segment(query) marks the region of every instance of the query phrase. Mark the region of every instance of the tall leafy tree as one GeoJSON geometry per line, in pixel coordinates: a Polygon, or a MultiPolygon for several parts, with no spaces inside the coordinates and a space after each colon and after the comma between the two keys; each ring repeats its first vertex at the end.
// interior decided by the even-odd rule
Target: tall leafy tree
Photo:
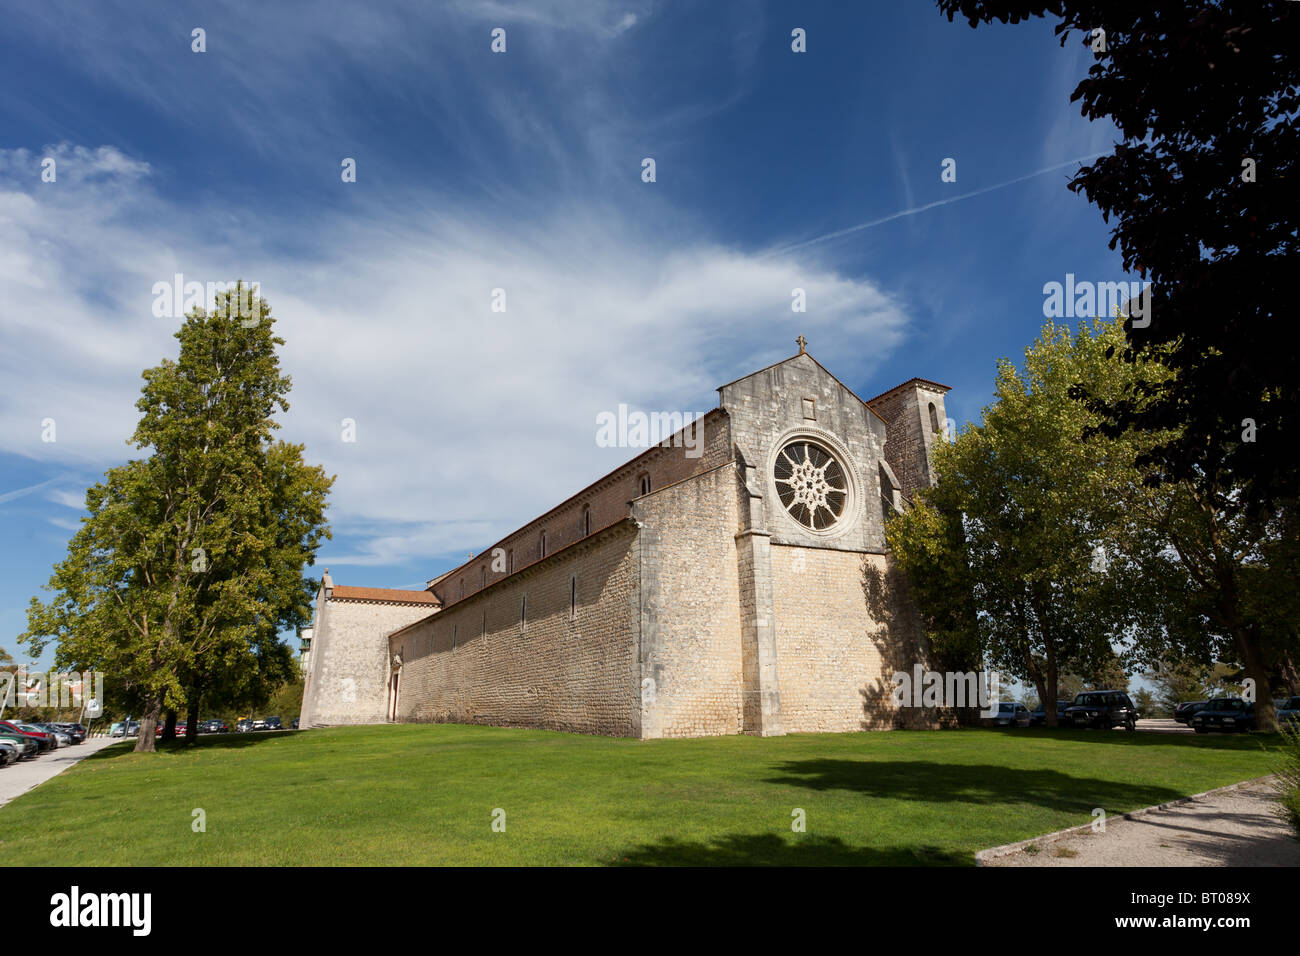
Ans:
{"type": "Polygon", "coordinates": [[[1300,563],[1295,536],[1295,507],[1281,502],[1277,511],[1254,513],[1239,507],[1240,489],[1220,473],[1213,478],[1205,475],[1168,484],[1135,487],[1125,500],[1129,521],[1117,530],[1120,547],[1138,570],[1137,579],[1150,608],[1159,610],[1162,627],[1144,629],[1133,649],[1139,663],[1154,668],[1171,661],[1206,667],[1217,661],[1237,666],[1237,680],[1247,678],[1254,682],[1257,724],[1263,730],[1276,729],[1272,690],[1286,685],[1288,669],[1298,657],[1295,581],[1300,578],[1300,563]]]}
{"type": "Polygon", "coordinates": [[[1133,427],[1166,435],[1144,458],[1158,479],[1205,481],[1201,493],[1210,495],[1220,473],[1231,474],[1239,489],[1232,505],[1266,511],[1273,502],[1300,498],[1296,429],[1300,426],[1300,339],[1291,331],[1291,276],[1300,273],[1300,238],[1295,217],[1300,201],[1300,4],[1289,0],[1204,0],[1176,4],[1161,0],[937,0],[950,21],[960,14],[974,27],[996,20],[1014,23],[1034,17],[1052,17],[1062,46],[1071,35],[1094,50],[1095,62],[1071,94],[1086,118],[1112,120],[1122,137],[1112,153],[1081,169],[1069,184],[1115,220],[1110,246],[1120,248],[1125,268],[1154,281],[1155,297],[1149,326],[1129,325],[1127,347],[1131,355],[1166,352],[1172,378],[1103,400],[1107,426],[1115,431],[1133,427]]]}
{"type": "Polygon", "coordinates": [[[1254,683],[1260,729],[1273,729],[1272,692],[1289,686],[1299,659],[1300,551],[1297,509],[1285,501],[1257,513],[1239,506],[1243,488],[1223,471],[1170,481],[1153,479],[1145,453],[1167,436],[1129,429],[1114,435],[1097,428],[1099,412],[1085,396],[1113,397],[1147,383],[1158,384],[1172,374],[1161,362],[1139,356],[1127,360],[1114,348],[1124,335],[1120,319],[1081,325],[1076,335],[1050,324],[1027,352],[1023,375],[1005,360],[1000,366],[995,400],[981,423],[936,452],[937,487],[924,493],[910,513],[892,523],[888,532],[899,561],[912,578],[967,564],[947,577],[947,590],[933,579],[916,590],[931,625],[951,620],[973,595],[980,644],[991,664],[1037,687],[1041,700],[1054,700],[1062,674],[1070,672],[1117,682],[1112,648],[1121,650],[1129,667],[1154,668],[1166,662],[1208,665],[1225,661],[1254,683]]]}
{"type": "Polygon", "coordinates": [[[58,640],[57,663],[110,673],[144,707],[137,750],[153,751],[156,724],[164,710],[189,707],[196,718],[199,697],[210,688],[248,687],[259,680],[287,678],[289,650],[276,651],[278,629],[305,621],[315,584],[301,575],[328,530],[323,515],[332,478],[302,460],[303,447],[274,440],[275,414],[287,410],[291,379],[280,372],[276,349],[279,344],[269,306],[242,286],[218,296],[213,312],[193,311],[178,330],[179,356],[145,371],[138,425],[131,442],[146,455],[110,470],[86,495],[88,514],[46,587],[55,594],[49,602],[31,599],[28,631],[19,638],[38,653],[49,641],[58,640]]]}
{"type": "MultiPolygon", "coordinates": [[[[1124,497],[1141,478],[1133,464],[1141,442],[1132,432],[1114,438],[1089,431],[1098,417],[1071,395],[1075,384],[1085,382],[1099,394],[1118,395],[1135,375],[1156,379],[1166,372],[1151,362],[1121,363],[1104,355],[1124,335],[1118,321],[1081,324],[1077,334],[1049,322],[1026,355],[1023,373],[1007,360],[1000,361],[994,400],[981,421],[935,451],[936,486],[920,494],[909,511],[891,521],[887,531],[891,551],[914,583],[927,627],[944,640],[971,641],[971,629],[988,665],[1035,687],[1041,701],[1056,701],[1063,674],[1113,676],[1116,643],[1152,613],[1139,595],[1134,566],[1117,547],[1115,530],[1124,523],[1124,497]]],[[[1055,725],[1055,707],[1049,707],[1046,720],[1055,725]]]]}

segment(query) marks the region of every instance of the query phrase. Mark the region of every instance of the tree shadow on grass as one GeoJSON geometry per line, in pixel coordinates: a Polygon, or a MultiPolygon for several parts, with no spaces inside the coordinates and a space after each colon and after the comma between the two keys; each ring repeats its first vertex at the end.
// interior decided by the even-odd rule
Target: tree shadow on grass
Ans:
{"type": "MultiPolygon", "coordinates": [[[[289,731],[270,731],[250,733],[200,735],[195,745],[188,745],[183,738],[165,742],[161,740],[156,741],[157,754],[177,754],[214,749],[234,750],[252,746],[267,740],[292,736],[300,731],[289,731]]],[[[86,758],[88,760],[112,759],[129,755],[135,752],[134,747],[135,738],[127,738],[130,747],[113,746],[105,748],[86,758]]]]}
{"type": "Polygon", "coordinates": [[[973,865],[973,854],[959,853],[933,846],[872,848],[850,846],[838,838],[796,834],[789,840],[770,834],[729,835],[708,841],[690,842],[667,838],[657,843],[640,845],[626,850],[606,865],[619,866],[963,866],[973,865]]]}
{"type": "Polygon", "coordinates": [[[983,805],[1028,803],[1054,810],[1088,815],[1096,807],[1112,808],[1158,804],[1186,795],[1180,791],[1141,782],[1124,783],[1071,775],[1050,769],[1014,769],[1003,766],[936,763],[920,761],[860,761],[837,759],[812,759],[788,762],[778,768],[786,775],[769,779],[765,782],[822,791],[847,790],[869,797],[943,803],[954,802],[983,805]]]}
{"type": "Polygon", "coordinates": [[[1237,751],[1255,751],[1272,749],[1280,744],[1281,735],[1276,733],[1230,734],[1199,734],[1140,731],[1131,733],[1118,729],[1108,730],[1040,727],[1036,728],[983,728],[996,733],[1028,739],[1055,739],[1072,742],[1105,744],[1138,747],[1180,747],[1198,749],[1237,751]]]}

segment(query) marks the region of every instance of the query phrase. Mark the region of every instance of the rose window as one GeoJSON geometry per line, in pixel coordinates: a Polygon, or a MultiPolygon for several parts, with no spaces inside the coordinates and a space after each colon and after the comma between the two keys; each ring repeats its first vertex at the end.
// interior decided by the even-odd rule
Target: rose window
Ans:
{"type": "Polygon", "coordinates": [[[843,467],[839,461],[821,446],[805,439],[797,439],[787,444],[778,455],[774,467],[774,477],[778,494],[782,504],[791,517],[803,526],[815,531],[824,531],[833,526],[843,514],[848,498],[848,481],[843,467]]]}

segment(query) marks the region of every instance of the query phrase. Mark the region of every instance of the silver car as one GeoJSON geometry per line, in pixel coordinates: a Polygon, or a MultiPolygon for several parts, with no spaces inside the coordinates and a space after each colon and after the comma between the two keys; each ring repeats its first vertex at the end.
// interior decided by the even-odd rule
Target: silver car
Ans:
{"type": "Polygon", "coordinates": [[[52,724],[36,724],[35,727],[47,733],[55,735],[60,747],[73,745],[73,736],[66,731],[52,724]]]}
{"type": "Polygon", "coordinates": [[[998,711],[994,717],[982,717],[982,722],[987,726],[1016,727],[1029,727],[1031,720],[1031,713],[1024,704],[1017,702],[1003,702],[998,704],[998,711]]]}

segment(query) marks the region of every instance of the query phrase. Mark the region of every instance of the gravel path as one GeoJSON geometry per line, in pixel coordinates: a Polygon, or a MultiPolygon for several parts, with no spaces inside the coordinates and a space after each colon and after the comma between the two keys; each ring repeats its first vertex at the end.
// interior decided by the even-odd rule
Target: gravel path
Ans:
{"type": "Polygon", "coordinates": [[[0,770],[0,807],[63,771],[85,757],[121,740],[106,738],[90,738],[81,744],[62,747],[33,759],[25,759],[0,770]]]}
{"type": "Polygon", "coordinates": [[[1002,848],[984,852],[982,866],[1147,866],[1166,867],[1221,866],[1300,866],[1300,844],[1276,811],[1277,800],[1272,777],[1195,797],[1187,802],[1145,813],[1136,819],[1116,817],[1108,821],[1105,832],[1067,831],[1060,836],[1048,835],[1033,841],[1037,853],[1020,847],[1004,855],[992,855],[1002,848]]]}

